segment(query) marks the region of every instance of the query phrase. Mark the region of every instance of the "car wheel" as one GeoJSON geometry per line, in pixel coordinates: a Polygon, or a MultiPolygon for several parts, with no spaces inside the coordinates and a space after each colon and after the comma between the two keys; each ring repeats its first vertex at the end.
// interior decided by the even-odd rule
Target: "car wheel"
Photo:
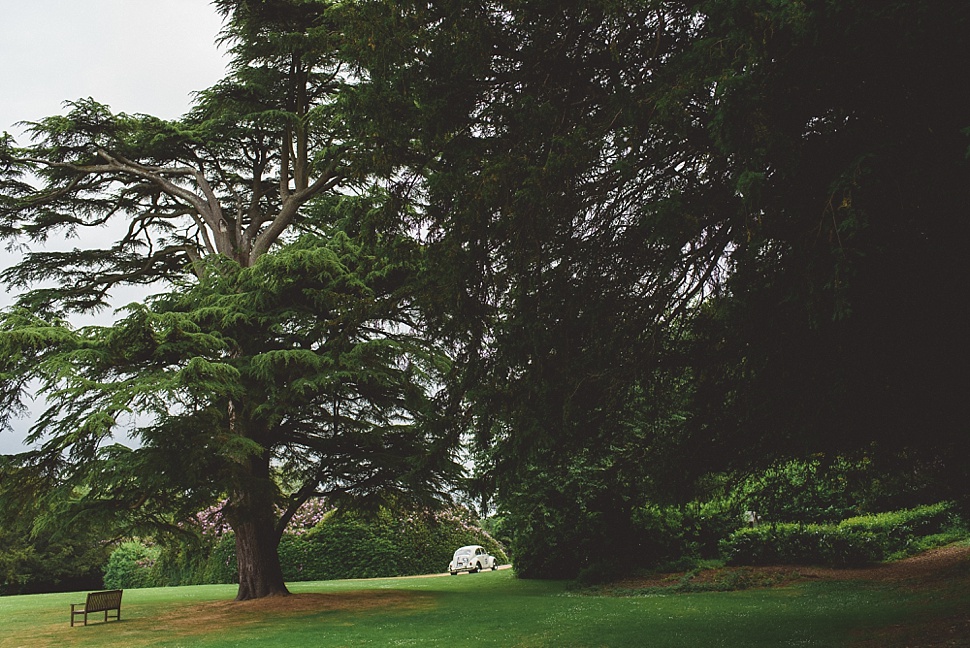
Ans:
{"type": "Polygon", "coordinates": [[[493,571],[497,570],[497,563],[493,561],[491,569],[493,571]]]}
{"type": "Polygon", "coordinates": [[[452,571],[449,573],[453,576],[457,575],[459,573],[456,571],[452,571]]]}
{"type": "Polygon", "coordinates": [[[476,573],[480,571],[481,567],[480,563],[476,563],[475,567],[471,569],[470,568],[470,573],[476,573]]]}

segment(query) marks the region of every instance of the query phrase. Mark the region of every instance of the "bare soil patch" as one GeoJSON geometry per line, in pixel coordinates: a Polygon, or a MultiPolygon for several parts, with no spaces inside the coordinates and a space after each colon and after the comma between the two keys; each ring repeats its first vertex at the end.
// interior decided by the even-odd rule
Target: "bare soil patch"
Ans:
{"type": "Polygon", "coordinates": [[[916,587],[929,585],[949,579],[960,571],[966,577],[970,568],[970,546],[949,546],[933,550],[899,561],[854,569],[798,568],[804,578],[812,578],[834,580],[862,580],[906,584],[916,587]]]}
{"type": "Polygon", "coordinates": [[[838,568],[807,566],[784,566],[726,567],[699,571],[695,574],[671,573],[624,579],[612,584],[608,589],[619,591],[659,588],[676,588],[687,583],[700,585],[736,582],[744,586],[768,586],[815,580],[857,580],[888,583],[914,588],[930,587],[961,577],[970,582],[970,546],[947,546],[899,561],[858,568],[838,568]]]}

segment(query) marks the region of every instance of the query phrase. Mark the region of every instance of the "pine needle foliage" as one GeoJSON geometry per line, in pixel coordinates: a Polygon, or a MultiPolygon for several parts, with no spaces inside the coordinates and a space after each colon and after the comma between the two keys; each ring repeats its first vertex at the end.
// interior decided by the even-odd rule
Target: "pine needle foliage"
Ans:
{"type": "Polygon", "coordinates": [[[286,593],[276,551],[282,530],[295,509],[310,497],[365,500],[389,494],[425,501],[438,495],[453,476],[451,427],[440,416],[437,392],[450,363],[424,338],[409,285],[422,262],[422,253],[401,231],[367,220],[383,197],[366,187],[373,143],[349,132],[344,97],[358,81],[341,55],[345,3],[290,0],[214,2],[226,23],[221,38],[232,59],[225,79],[198,93],[192,111],[176,121],[119,113],[89,97],[66,102],[65,113],[25,123],[29,143],[20,146],[6,135],[0,140],[0,236],[25,250],[22,261],[0,273],[1,281],[19,293],[15,305],[0,317],[1,424],[40,405],[28,440],[39,446],[19,458],[23,473],[49,493],[50,523],[64,525],[83,516],[124,532],[178,528],[175,522],[225,497],[224,514],[236,533],[241,599],[286,593]],[[142,286],[151,296],[122,308],[113,323],[75,327],[71,315],[104,313],[122,286],[142,286]],[[99,239],[65,251],[44,244],[97,230],[99,239]]]}

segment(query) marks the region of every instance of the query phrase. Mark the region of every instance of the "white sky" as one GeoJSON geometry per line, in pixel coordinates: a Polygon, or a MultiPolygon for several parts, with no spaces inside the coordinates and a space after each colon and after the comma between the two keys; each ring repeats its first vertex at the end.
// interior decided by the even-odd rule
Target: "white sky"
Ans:
{"type": "MultiPolygon", "coordinates": [[[[22,144],[26,143],[16,123],[63,113],[63,101],[90,97],[111,107],[114,112],[145,113],[168,119],[178,118],[190,108],[191,92],[207,88],[223,77],[226,58],[214,43],[222,22],[207,0],[0,0],[0,131],[8,131],[22,144]]],[[[0,455],[22,451],[22,432],[0,432],[0,455]]],[[[0,249],[0,265],[11,258],[0,249]]],[[[8,302],[0,294],[0,304],[8,302]]]]}
{"type": "Polygon", "coordinates": [[[0,129],[15,133],[13,123],[61,113],[63,101],[91,97],[110,106],[116,112],[145,113],[165,118],[179,118],[189,106],[191,92],[209,87],[223,75],[225,59],[213,43],[222,23],[207,0],[0,0],[0,129]]]}

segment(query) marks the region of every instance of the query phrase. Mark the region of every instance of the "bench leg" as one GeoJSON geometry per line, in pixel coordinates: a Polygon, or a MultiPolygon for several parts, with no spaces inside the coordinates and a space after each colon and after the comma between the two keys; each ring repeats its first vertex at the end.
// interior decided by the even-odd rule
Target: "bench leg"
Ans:
{"type": "Polygon", "coordinates": [[[84,623],[82,624],[86,625],[87,617],[87,611],[75,611],[74,606],[72,604],[71,615],[71,624],[70,622],[71,627],[75,627],[75,617],[83,615],[83,619],[84,623]]]}

